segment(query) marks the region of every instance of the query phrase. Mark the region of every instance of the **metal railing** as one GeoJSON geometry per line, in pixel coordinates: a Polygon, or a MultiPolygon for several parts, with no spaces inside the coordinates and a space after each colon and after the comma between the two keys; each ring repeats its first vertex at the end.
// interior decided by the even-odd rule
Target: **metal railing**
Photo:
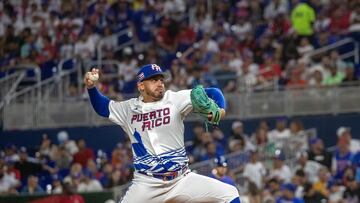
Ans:
{"type": "Polygon", "coordinates": [[[333,86],[329,87],[321,87],[319,88],[311,87],[304,89],[289,89],[282,91],[266,91],[260,92],[236,93],[230,93],[225,95],[228,102],[227,118],[253,118],[279,116],[286,115],[286,116],[301,115],[312,115],[334,113],[332,114],[355,112],[360,112],[360,106],[358,105],[360,101],[360,86],[354,86],[342,87],[333,86]]]}
{"type": "Polygon", "coordinates": [[[314,58],[317,56],[321,55],[330,51],[331,50],[335,50],[341,47],[349,44],[354,46],[354,48],[353,50],[346,53],[342,53],[340,56],[341,59],[347,59],[351,57],[354,57],[354,62],[357,64],[359,64],[360,60],[359,59],[360,50],[359,49],[359,43],[354,40],[350,38],[345,38],[345,39],[338,41],[334,43],[317,49],[309,53],[308,55],[310,58],[314,58]]]}
{"type": "MultiPolygon", "coordinates": [[[[82,96],[84,90],[81,84],[79,83],[75,92],[70,92],[69,88],[72,74],[76,74],[79,75],[79,69],[81,69],[81,63],[76,63],[76,60],[72,59],[67,59],[60,62],[58,66],[59,73],[54,76],[35,85],[26,88],[12,94],[7,97],[7,102],[2,113],[2,117],[4,129],[25,129],[48,128],[65,126],[70,127],[88,125],[107,125],[112,124],[106,119],[102,119],[95,114],[87,99],[82,96]],[[63,70],[62,67],[66,60],[74,60],[75,67],[69,70],[63,70]],[[27,116],[20,115],[17,113],[19,110],[24,112],[27,116]]],[[[118,61],[112,60],[104,60],[101,65],[113,65],[119,69],[120,69],[120,65],[118,61]]],[[[96,60],[85,64],[85,69],[88,70],[93,66],[98,65],[96,60]]]]}
{"type": "MultiPolygon", "coordinates": [[[[4,105],[9,103],[10,102],[10,98],[11,96],[16,90],[21,81],[24,79],[26,73],[24,72],[19,72],[18,74],[14,74],[15,78],[9,78],[11,79],[15,79],[15,81],[10,80],[8,80],[12,82],[9,85],[10,87],[7,92],[2,92],[1,95],[2,101],[1,99],[0,105],[0,109],[2,109],[4,105]],[[2,94],[5,93],[7,94],[2,94]]],[[[7,89],[7,85],[6,83],[4,89],[7,89]]]]}
{"type": "MultiPolygon", "coordinates": [[[[333,114],[355,112],[360,112],[360,86],[338,87],[332,86],[332,87],[298,89],[289,89],[282,91],[249,92],[241,93],[229,93],[225,95],[228,104],[227,113],[227,119],[242,119],[281,116],[308,115],[326,114],[331,113],[333,114]]],[[[87,98],[80,95],[66,95],[62,101],[57,98],[56,84],[44,81],[38,88],[47,88],[41,93],[45,94],[41,97],[36,97],[37,89],[29,90],[25,90],[16,94],[17,98],[5,106],[4,129],[28,129],[52,127],[87,126],[91,125],[98,126],[111,124],[108,120],[97,116],[93,110],[87,98]],[[25,122],[23,116],[16,113],[19,109],[23,109],[31,122],[25,122]],[[41,115],[41,117],[33,116],[35,115],[41,115]]],[[[192,114],[186,120],[198,120],[199,118],[192,114]]]]}
{"type": "Polygon", "coordinates": [[[6,76],[6,77],[0,79],[0,97],[2,101],[9,92],[12,88],[14,83],[19,79],[17,78],[23,77],[25,76],[23,72],[15,72],[11,74],[6,76]]]}

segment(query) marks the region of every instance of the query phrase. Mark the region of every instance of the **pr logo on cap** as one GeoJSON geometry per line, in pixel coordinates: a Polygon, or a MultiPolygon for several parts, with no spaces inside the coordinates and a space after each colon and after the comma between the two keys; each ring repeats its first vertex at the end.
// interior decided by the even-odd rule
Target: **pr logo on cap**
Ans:
{"type": "Polygon", "coordinates": [[[151,64],[151,66],[152,70],[153,70],[157,71],[162,72],[161,68],[157,65],[155,64],[151,64]]]}

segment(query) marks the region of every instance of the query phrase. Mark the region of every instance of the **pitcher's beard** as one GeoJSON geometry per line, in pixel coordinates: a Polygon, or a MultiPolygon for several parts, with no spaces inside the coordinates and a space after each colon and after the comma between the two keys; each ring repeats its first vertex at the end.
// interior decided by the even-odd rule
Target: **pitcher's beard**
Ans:
{"type": "Polygon", "coordinates": [[[154,97],[154,101],[158,101],[162,99],[164,95],[164,92],[166,91],[162,90],[158,90],[160,91],[149,92],[148,95],[152,97],[153,99],[154,97]]]}

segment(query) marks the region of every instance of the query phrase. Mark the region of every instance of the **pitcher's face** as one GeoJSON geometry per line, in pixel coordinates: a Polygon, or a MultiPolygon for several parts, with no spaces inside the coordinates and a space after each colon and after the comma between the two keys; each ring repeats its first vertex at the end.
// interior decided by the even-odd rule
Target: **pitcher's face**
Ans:
{"type": "Polygon", "coordinates": [[[155,75],[155,76],[138,83],[138,88],[141,94],[144,98],[144,102],[153,102],[161,100],[163,97],[165,92],[164,77],[161,75],[155,75]]]}

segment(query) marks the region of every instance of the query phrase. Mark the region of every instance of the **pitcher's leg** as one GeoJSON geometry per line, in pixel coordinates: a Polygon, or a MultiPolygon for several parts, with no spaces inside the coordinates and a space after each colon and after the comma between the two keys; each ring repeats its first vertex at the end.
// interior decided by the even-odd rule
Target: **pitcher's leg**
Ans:
{"type": "Polygon", "coordinates": [[[165,186],[164,188],[164,182],[160,180],[145,176],[145,175],[134,174],[134,178],[131,185],[125,195],[120,201],[122,203],[140,203],[144,202],[149,203],[153,203],[164,202],[165,195],[168,190],[165,186]]]}
{"type": "Polygon", "coordinates": [[[236,203],[240,202],[239,197],[238,190],[233,186],[219,181],[212,178],[196,174],[191,172],[184,177],[180,180],[178,182],[175,187],[173,187],[166,199],[167,201],[174,200],[181,200],[176,202],[198,202],[205,203],[203,202],[210,203],[236,203]]]}

